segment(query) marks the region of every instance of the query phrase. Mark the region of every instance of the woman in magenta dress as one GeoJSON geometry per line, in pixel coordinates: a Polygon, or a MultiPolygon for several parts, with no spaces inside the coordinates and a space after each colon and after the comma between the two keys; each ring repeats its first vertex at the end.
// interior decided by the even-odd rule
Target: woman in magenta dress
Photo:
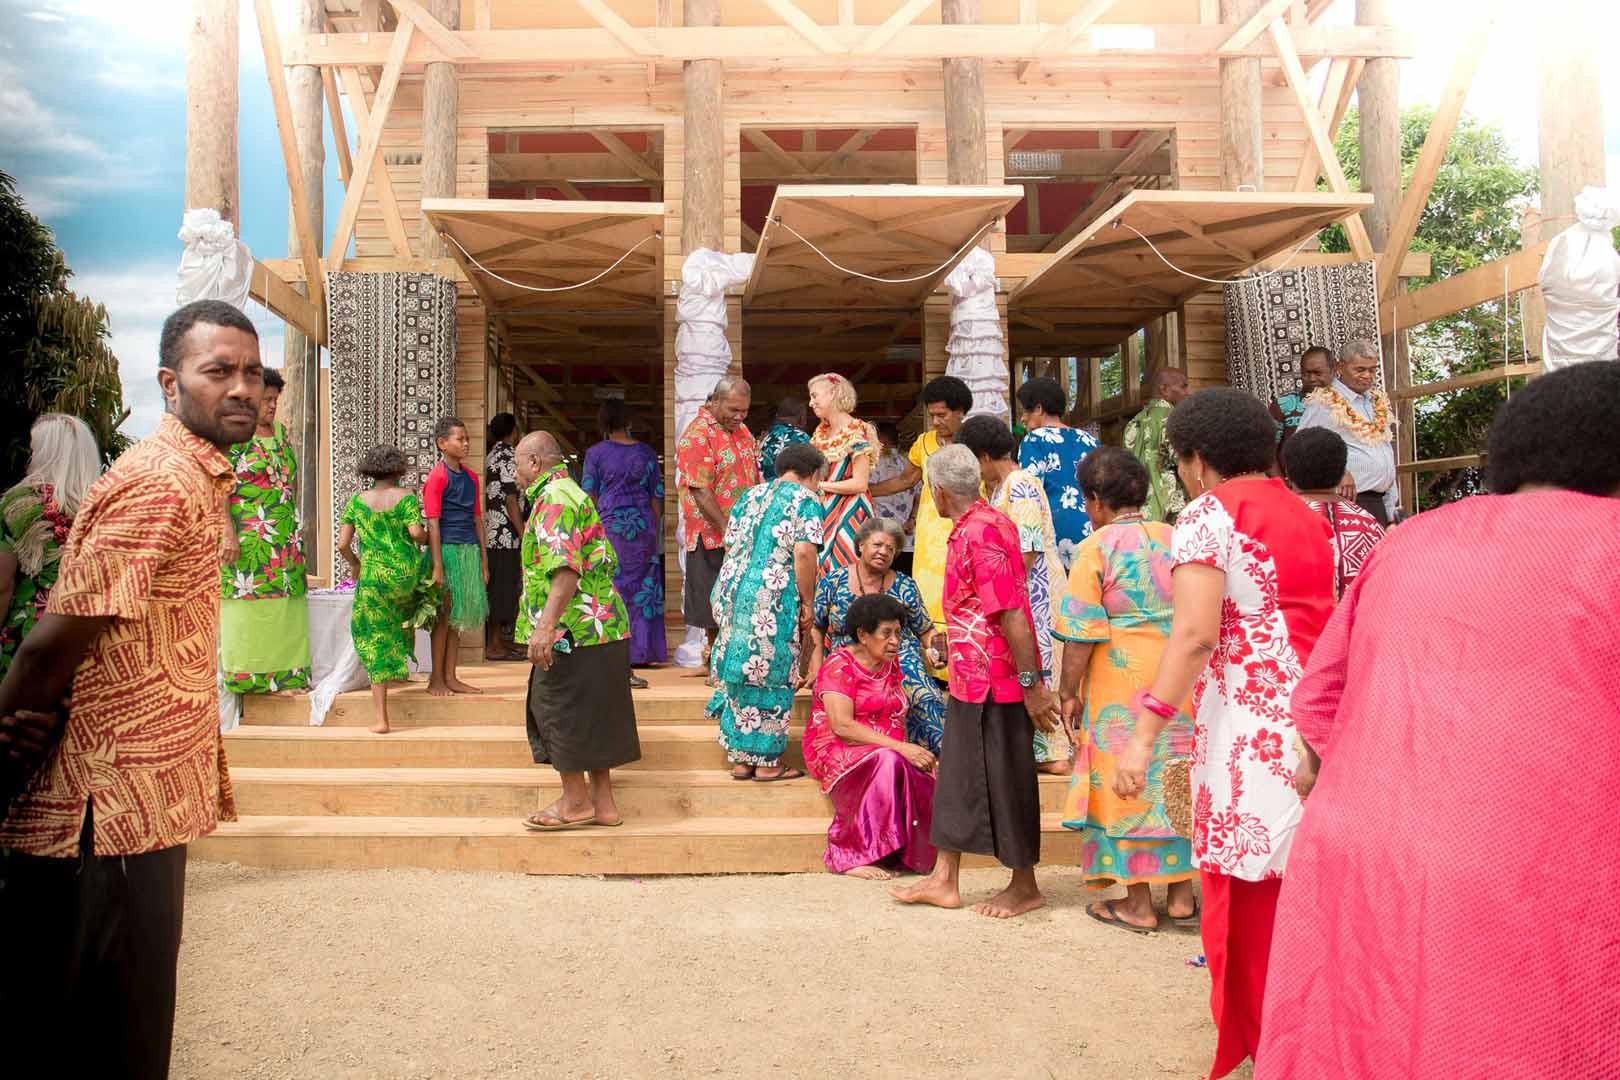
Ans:
{"type": "Polygon", "coordinates": [[[662,555],[662,507],[665,493],[662,471],[653,448],[629,436],[624,402],[610,399],[601,406],[598,423],[604,439],[586,451],[582,488],[592,497],[619,562],[614,584],[628,611],[631,628],[631,664],[636,667],[667,662],[662,555]]]}
{"type": "Polygon", "coordinates": [[[896,866],[926,874],[935,863],[935,848],[929,843],[936,759],[926,748],[906,742],[907,699],[897,658],[906,609],[889,595],[862,595],[850,605],[844,629],[854,643],[833,653],[824,663],[816,679],[811,717],[804,735],[804,752],[808,770],[832,801],[834,813],[823,861],[831,872],[886,881],[896,866]]]}
{"type": "MultiPolygon", "coordinates": [[[[1620,861],[1615,858],[1616,821],[1620,821],[1620,617],[1620,444],[1613,435],[1620,404],[1620,363],[1592,361],[1537,378],[1502,406],[1489,439],[1487,476],[1491,492],[1426,512],[1391,530],[1351,586],[1319,640],[1290,704],[1299,735],[1320,760],[1278,901],[1256,1078],[1306,1077],[1620,1077],[1620,861]]],[[[1313,761],[1301,765],[1301,788],[1308,788],[1313,761]]]]}

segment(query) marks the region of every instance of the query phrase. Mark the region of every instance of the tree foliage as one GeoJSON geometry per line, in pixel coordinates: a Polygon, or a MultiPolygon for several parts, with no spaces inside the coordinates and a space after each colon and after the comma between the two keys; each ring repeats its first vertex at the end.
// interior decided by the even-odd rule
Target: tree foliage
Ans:
{"type": "MultiPolygon", "coordinates": [[[[1431,277],[1408,283],[1414,289],[1516,252],[1521,247],[1520,214],[1539,188],[1536,169],[1518,163],[1499,128],[1464,114],[1454,132],[1412,246],[1432,255],[1431,277]]],[[[1410,329],[1407,342],[1415,384],[1502,366],[1505,348],[1508,362],[1520,362],[1526,349],[1520,298],[1514,297],[1505,305],[1499,300],[1410,329]]],[[[1502,382],[1417,401],[1417,459],[1464,456],[1482,451],[1494,413],[1509,391],[1502,382]]],[[[1483,490],[1483,470],[1471,468],[1418,476],[1418,507],[1428,507],[1483,490]]],[[[1402,110],[1401,153],[1404,186],[1412,171],[1432,121],[1432,108],[1419,106],[1402,110]]],[[[1337,138],[1338,154],[1353,188],[1360,184],[1359,115],[1349,112],[1337,138]]],[[[1324,250],[1350,250],[1341,226],[1324,232],[1324,250]]]]}
{"type": "Polygon", "coordinates": [[[25,472],[29,454],[29,431],[35,418],[44,412],[66,412],[84,419],[94,432],[106,461],[116,457],[129,442],[117,429],[126,416],[117,359],[110,346],[106,308],[74,293],[67,285],[72,274],[49,229],[27,210],[10,176],[0,172],[0,435],[5,439],[0,458],[0,486],[9,487],[25,472]]]}

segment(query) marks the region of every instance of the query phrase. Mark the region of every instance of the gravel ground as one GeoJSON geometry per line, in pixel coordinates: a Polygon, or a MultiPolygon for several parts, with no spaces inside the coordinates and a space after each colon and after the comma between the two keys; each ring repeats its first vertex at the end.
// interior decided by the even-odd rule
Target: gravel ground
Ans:
{"type": "MultiPolygon", "coordinates": [[[[176,1078],[548,1077],[948,1077],[1023,1078],[1203,1076],[1214,1052],[1206,973],[1186,963],[1202,951],[1196,932],[1170,931],[1146,938],[1103,927],[1085,917],[1086,893],[1072,868],[1041,871],[1048,908],[1005,924],[966,913],[905,908],[888,900],[883,885],[822,875],[602,879],[468,874],[419,870],[296,872],[192,863],[173,1063],[176,1078]]],[[[1000,889],[1000,871],[965,872],[964,897],[970,903],[1000,889]]]]}

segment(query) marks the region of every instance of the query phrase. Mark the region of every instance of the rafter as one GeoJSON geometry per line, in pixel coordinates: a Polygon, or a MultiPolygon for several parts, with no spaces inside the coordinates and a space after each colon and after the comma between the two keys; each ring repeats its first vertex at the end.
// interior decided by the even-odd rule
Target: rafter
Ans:
{"type": "Polygon", "coordinates": [[[1220,45],[1216,51],[1221,54],[1230,54],[1244,49],[1256,42],[1259,37],[1266,32],[1270,24],[1281,17],[1293,0],[1264,0],[1260,8],[1239,26],[1237,30],[1220,45]]]}
{"type": "Polygon", "coordinates": [[[745,140],[772,159],[775,163],[787,173],[794,174],[810,171],[804,163],[790,154],[763,130],[757,129],[744,129],[741,134],[745,140]]]}
{"type": "MultiPolygon", "coordinates": [[[[408,257],[412,254],[409,238],[404,227],[402,214],[386,162],[378,162],[370,177],[376,186],[376,197],[385,227],[396,256],[408,257]]],[[[370,115],[361,81],[359,69],[345,68],[338,70],[359,130],[364,133],[369,125],[370,115]]],[[[355,183],[351,174],[350,184],[355,183]]]]}
{"type": "MultiPolygon", "coordinates": [[[[1320,99],[1320,113],[1325,123],[1330,141],[1335,139],[1364,67],[1364,62],[1343,58],[1331,60],[1320,99]]],[[[1303,150],[1300,166],[1295,178],[1294,191],[1314,191],[1320,171],[1315,145],[1308,140],[1303,150]]]]}
{"type": "Polygon", "coordinates": [[[350,147],[334,68],[320,68],[326,105],[337,155],[340,181],[346,185],[350,179],[353,167],[350,147]]]}
{"type": "Polygon", "coordinates": [[[853,52],[859,55],[870,55],[878,52],[898,33],[913,23],[931,4],[934,0],[907,0],[900,8],[856,45],[853,52]]]}
{"type": "Polygon", "coordinates": [[[791,0],[765,0],[768,7],[820,51],[831,54],[847,53],[847,48],[818,24],[791,0]]]}
{"type": "Polygon", "coordinates": [[[431,15],[417,0],[389,0],[402,20],[409,20],[429,40],[448,56],[454,59],[467,59],[474,55],[473,51],[457,34],[431,15]]]}
{"type": "MultiPolygon", "coordinates": [[[[374,170],[387,169],[381,158],[381,139],[400,79],[415,23],[403,21],[395,34],[361,143],[350,185],[347,190],[327,258],[329,267],[336,268],[346,255],[364,197],[366,184],[374,170]]],[[[257,0],[266,4],[270,0],[257,0]]]]}
{"type": "Polygon", "coordinates": [[[1063,26],[1054,32],[1048,40],[1054,47],[1067,48],[1099,18],[1106,13],[1116,4],[1118,0],[1086,0],[1075,14],[1069,18],[1063,26]]]}
{"type": "Polygon", "coordinates": [[[1170,138],[1169,131],[1147,130],[1138,133],[1117,168],[1118,177],[1105,187],[1072,222],[1054,237],[1044,248],[1044,252],[1056,252],[1086,228],[1121,197],[1135,187],[1133,169],[1157,152],[1170,138]]]}
{"type": "Polygon", "coordinates": [[[656,54],[658,49],[649,38],[619,15],[602,0],[575,0],[575,3],[627,49],[638,56],[646,56],[656,54]]]}
{"type": "Polygon", "coordinates": [[[308,291],[318,310],[325,310],[324,278],[320,273],[320,248],[310,209],[309,193],[305,185],[301,152],[298,146],[286,81],[280,54],[280,39],[276,26],[271,0],[254,0],[267,74],[288,183],[295,230],[299,236],[300,255],[305,267],[308,291]]]}
{"type": "Polygon", "coordinates": [[[657,183],[662,180],[656,169],[619,138],[610,132],[594,130],[589,133],[614,157],[632,169],[640,178],[657,183]]]}
{"type": "Polygon", "coordinates": [[[880,128],[866,128],[858,131],[835,150],[829,153],[814,165],[811,173],[823,173],[828,167],[857,153],[879,133],[880,128]]]}

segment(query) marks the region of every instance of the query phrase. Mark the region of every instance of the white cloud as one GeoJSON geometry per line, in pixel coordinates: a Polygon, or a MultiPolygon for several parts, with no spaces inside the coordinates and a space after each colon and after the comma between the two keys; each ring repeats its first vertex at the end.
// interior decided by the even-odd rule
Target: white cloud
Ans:
{"type": "MultiPolygon", "coordinates": [[[[107,306],[112,349],[119,359],[125,402],[132,414],[121,429],[134,439],[152,433],[162,416],[163,405],[156,379],[162,323],[176,307],[177,264],[155,261],[123,270],[91,270],[75,274],[70,284],[78,294],[107,306]]],[[[283,362],[284,327],[280,319],[251,301],[247,313],[259,331],[262,357],[267,365],[280,368],[283,362]]]]}

